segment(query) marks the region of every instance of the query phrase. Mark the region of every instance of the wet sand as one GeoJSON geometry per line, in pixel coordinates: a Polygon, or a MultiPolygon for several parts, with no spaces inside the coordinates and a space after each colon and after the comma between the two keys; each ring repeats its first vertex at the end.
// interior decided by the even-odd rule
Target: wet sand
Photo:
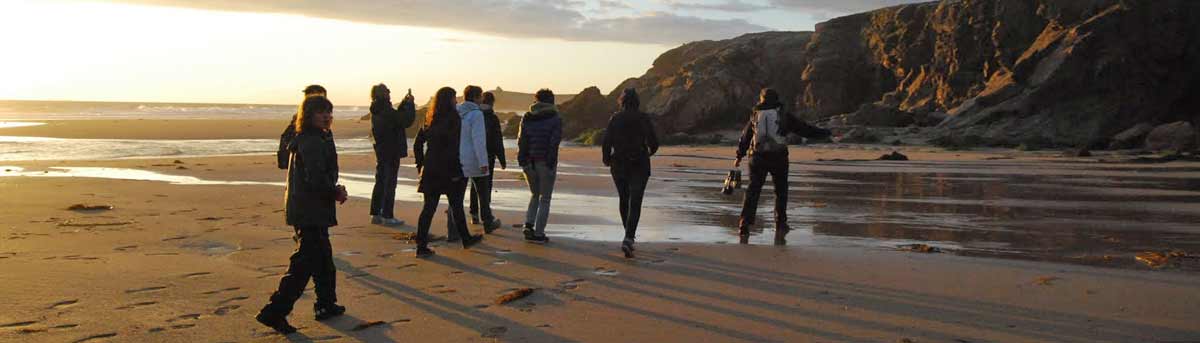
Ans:
{"type": "MultiPolygon", "coordinates": [[[[0,341],[412,341],[700,341],[995,342],[1199,341],[1200,281],[1189,268],[1154,270],[1131,263],[1073,263],[1059,259],[970,253],[1006,241],[996,250],[1008,251],[1024,237],[1049,249],[1092,240],[1086,228],[1110,225],[1078,220],[1107,210],[1066,198],[1063,206],[1025,204],[1039,194],[1075,194],[1070,185],[1117,192],[1090,197],[1110,197],[1116,205],[1136,197],[1151,197],[1141,212],[1122,207],[1101,220],[1174,224],[1194,219],[1195,163],[1157,165],[1107,164],[1009,152],[947,152],[919,147],[902,150],[916,161],[891,163],[817,160],[872,160],[888,148],[834,147],[793,149],[793,202],[809,211],[794,210],[789,246],[771,246],[769,228],[759,228],[751,245],[731,244],[729,216],[720,210],[738,202],[714,194],[732,151],[727,147],[671,147],[656,158],[655,184],[648,207],[638,259],[621,259],[609,203],[565,211],[584,215],[552,215],[553,242],[546,246],[526,245],[516,230],[506,227],[469,252],[438,243],[436,259],[415,260],[410,242],[395,239],[396,234],[412,232],[418,204],[398,200],[397,215],[411,225],[393,229],[368,224],[368,200],[358,196],[339,208],[340,226],[333,229],[340,301],[350,309],[347,316],[323,323],[311,320],[311,290],[299,301],[291,320],[302,332],[283,338],[251,320],[275,286],[294,244],[280,213],[282,172],[274,168],[273,156],[87,161],[4,162],[27,176],[0,177],[4,211],[0,215],[0,299],[13,309],[0,314],[0,341]],[[28,176],[55,167],[104,167],[137,169],[214,181],[238,181],[250,183],[191,185],[152,181],[28,176]],[[899,251],[889,245],[911,240],[943,246],[953,253],[924,254],[899,251]],[[536,289],[530,297],[505,305],[493,304],[502,293],[525,287],[536,289]],[[114,205],[115,210],[85,213],[65,210],[75,203],[114,205]],[[1000,225],[977,218],[1004,218],[995,208],[1009,208],[1009,224],[1000,225]],[[679,228],[654,230],[678,221],[700,233],[692,238],[679,228]],[[695,200],[696,209],[672,207],[677,197],[695,200]],[[906,205],[915,199],[952,201],[941,205],[906,205]],[[602,229],[581,239],[567,238],[594,226],[602,229]],[[1015,199],[1016,204],[964,203],[1015,199]],[[894,222],[904,214],[930,214],[894,222]],[[1040,184],[1048,186],[1022,190],[1019,185],[1040,184]],[[1150,176],[1131,180],[1126,173],[1150,176]]],[[[611,199],[611,181],[603,175],[595,148],[570,148],[563,152],[564,167],[555,192],[585,202],[611,199]]],[[[1135,225],[1116,241],[1143,237],[1118,251],[1159,248],[1199,243],[1189,225],[1146,233],[1135,225]]],[[[365,154],[341,156],[344,182],[369,182],[374,159],[365,154]]],[[[502,193],[522,192],[515,173],[499,173],[502,193]]],[[[508,224],[522,222],[519,211],[505,210],[498,215],[508,224]]],[[[521,193],[497,206],[520,209],[521,193]]],[[[412,168],[401,168],[402,188],[415,176],[412,168]]],[[[443,216],[436,216],[433,233],[445,234],[443,216]]],[[[770,196],[759,216],[768,224],[770,196]]]]}

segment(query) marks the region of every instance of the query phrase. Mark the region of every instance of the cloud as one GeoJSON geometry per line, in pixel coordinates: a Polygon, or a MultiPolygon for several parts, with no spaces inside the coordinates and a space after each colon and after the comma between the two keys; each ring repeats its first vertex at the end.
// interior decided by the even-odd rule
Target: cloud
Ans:
{"type": "Polygon", "coordinates": [[[776,7],[793,11],[804,12],[813,12],[824,14],[849,14],[863,12],[881,8],[910,3],[931,2],[931,0],[769,0],[769,4],[776,7]]]}
{"type": "Polygon", "coordinates": [[[669,7],[676,10],[705,10],[740,13],[749,12],[753,12],[771,9],[772,7],[753,3],[749,3],[739,0],[726,0],[720,3],[702,3],[673,0],[666,0],[665,4],[669,7]]]}
{"type": "Polygon", "coordinates": [[[592,4],[599,8],[618,8],[629,5],[623,1],[607,0],[596,2],[572,0],[374,0],[305,1],[278,0],[107,0],[111,2],[214,10],[289,14],[376,24],[427,27],[467,31],[507,37],[546,38],[574,41],[606,41],[660,44],[677,44],[696,40],[729,38],[740,34],[771,30],[742,19],[709,19],[658,12],[607,18],[591,18],[585,15],[582,8],[592,4]]]}

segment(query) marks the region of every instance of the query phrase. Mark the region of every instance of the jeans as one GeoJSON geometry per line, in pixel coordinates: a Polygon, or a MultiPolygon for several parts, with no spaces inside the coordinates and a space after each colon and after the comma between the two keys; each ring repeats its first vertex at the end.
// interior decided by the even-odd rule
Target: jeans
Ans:
{"type": "Polygon", "coordinates": [[[328,227],[295,227],[299,246],[290,258],[290,263],[286,272],[280,280],[278,288],[270,297],[270,302],[262,311],[286,317],[292,310],[295,302],[299,299],[307,285],[309,279],[313,279],[317,304],[333,304],[337,303],[336,292],[336,268],[334,264],[329,236],[328,227]]]}
{"type": "Polygon", "coordinates": [[[482,177],[471,178],[470,183],[470,205],[469,210],[472,217],[481,219],[485,225],[490,225],[495,218],[492,212],[491,205],[491,193],[493,186],[494,167],[489,167],[489,174],[482,177]]]}
{"type": "Polygon", "coordinates": [[[534,224],[534,232],[538,235],[544,235],[550,211],[550,207],[556,175],[556,170],[549,167],[545,162],[539,161],[534,161],[523,167],[523,171],[531,193],[531,197],[529,203],[526,215],[526,224],[534,224]]]}
{"type": "Polygon", "coordinates": [[[743,232],[747,232],[754,223],[757,209],[758,201],[767,176],[771,174],[775,196],[775,221],[776,229],[786,228],[787,219],[788,171],[788,158],[786,154],[777,154],[762,154],[753,156],[749,164],[750,172],[750,182],[745,194],[739,229],[743,232]]]}
{"type": "MultiPolygon", "coordinates": [[[[447,197],[449,205],[449,213],[447,226],[451,233],[448,237],[453,237],[456,233],[458,237],[465,238],[470,236],[465,217],[463,206],[466,184],[465,179],[456,184],[454,188],[445,193],[447,197]]],[[[437,210],[440,198],[444,194],[437,192],[426,192],[424,195],[424,204],[418,220],[417,243],[418,247],[427,247],[429,240],[429,232],[433,217],[437,210]]]]}
{"type": "Polygon", "coordinates": [[[640,218],[642,202],[650,174],[650,166],[647,160],[612,164],[610,171],[619,196],[619,210],[625,232],[625,239],[632,241],[636,238],[636,232],[640,218]]]}
{"type": "Polygon", "coordinates": [[[394,212],[395,192],[397,185],[399,162],[400,158],[398,153],[387,151],[381,151],[380,147],[376,146],[375,148],[377,162],[374,187],[372,192],[370,212],[371,216],[379,215],[385,218],[394,218],[394,212]]]}

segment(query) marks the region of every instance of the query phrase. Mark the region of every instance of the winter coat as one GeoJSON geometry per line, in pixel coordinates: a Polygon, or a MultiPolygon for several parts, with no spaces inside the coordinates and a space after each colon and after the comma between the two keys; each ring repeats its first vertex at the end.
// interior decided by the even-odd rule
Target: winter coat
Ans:
{"type": "Polygon", "coordinates": [[[529,165],[533,162],[544,162],[552,169],[556,169],[562,132],[562,120],[555,105],[548,103],[536,103],[531,106],[530,111],[523,116],[518,135],[518,161],[520,166],[524,167],[529,165]]]}
{"type": "Polygon", "coordinates": [[[462,167],[462,174],[467,177],[478,177],[487,175],[487,171],[481,173],[481,167],[489,166],[485,122],[481,108],[473,102],[467,101],[458,105],[457,109],[461,119],[459,155],[462,167]]]}
{"type": "Polygon", "coordinates": [[[337,225],[335,203],[337,195],[338,175],[339,170],[335,143],[331,133],[312,129],[302,132],[292,139],[289,146],[290,158],[285,195],[285,208],[286,224],[294,226],[332,227],[337,225]]]}
{"type": "Polygon", "coordinates": [[[459,117],[451,116],[420,130],[414,142],[414,155],[419,172],[418,192],[445,194],[455,189],[455,185],[463,181],[462,167],[459,157],[459,150],[461,125],[459,117]]]}
{"type": "Polygon", "coordinates": [[[621,111],[612,116],[604,133],[602,148],[602,160],[604,164],[612,167],[614,171],[635,165],[648,167],[644,170],[649,171],[649,159],[651,155],[655,154],[659,146],[654,126],[648,115],[639,111],[621,111]]]}
{"type": "Polygon", "coordinates": [[[827,137],[831,134],[830,130],[817,127],[797,119],[785,111],[782,105],[776,104],[757,105],[754,113],[744,128],[737,153],[737,158],[744,158],[748,152],[750,156],[761,155],[787,155],[787,134],[794,134],[807,138],[820,138],[827,137]]]}
{"type": "Polygon", "coordinates": [[[371,128],[369,135],[370,140],[377,150],[391,154],[397,154],[402,158],[408,156],[407,139],[405,129],[412,125],[415,119],[415,104],[410,101],[405,101],[398,105],[396,109],[392,108],[390,101],[384,100],[377,100],[372,103],[370,108],[371,128]]]}
{"type": "Polygon", "coordinates": [[[489,106],[484,106],[483,112],[485,121],[487,140],[487,147],[489,159],[489,166],[494,167],[497,160],[501,166],[506,166],[507,162],[505,154],[504,139],[499,119],[494,110],[489,106]]]}

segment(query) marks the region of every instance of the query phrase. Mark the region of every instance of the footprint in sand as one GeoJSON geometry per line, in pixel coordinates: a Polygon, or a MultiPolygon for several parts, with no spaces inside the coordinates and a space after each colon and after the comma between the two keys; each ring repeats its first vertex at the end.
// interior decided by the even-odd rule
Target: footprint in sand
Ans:
{"type": "Polygon", "coordinates": [[[16,256],[16,253],[8,252],[4,252],[6,253],[0,253],[0,259],[4,259],[14,257],[16,256]]]}
{"type": "Polygon", "coordinates": [[[114,248],[113,250],[118,251],[123,251],[121,252],[132,250],[138,248],[138,245],[129,245],[125,246],[122,246],[114,248]]]}
{"type": "Polygon", "coordinates": [[[70,307],[78,303],[80,301],[77,299],[73,299],[71,300],[66,300],[57,302],[48,307],[47,309],[52,310],[60,309],[70,307]]]}
{"type": "Polygon", "coordinates": [[[415,267],[417,266],[417,264],[413,264],[411,263],[409,264],[408,264],[397,267],[397,269],[403,269],[415,267]]]}
{"type": "Polygon", "coordinates": [[[182,236],[177,236],[165,238],[160,241],[164,241],[163,242],[178,240],[182,240],[190,238],[189,236],[184,235],[182,236]]]}
{"type": "Polygon", "coordinates": [[[118,333],[104,333],[102,334],[98,334],[89,336],[73,341],[73,343],[77,343],[90,342],[96,341],[108,338],[116,337],[118,333]]]}
{"type": "Polygon", "coordinates": [[[39,323],[39,321],[19,321],[21,322],[17,322],[2,324],[0,324],[0,328],[9,328],[24,327],[39,323]]]}
{"type": "Polygon", "coordinates": [[[193,313],[191,314],[186,314],[175,317],[167,320],[168,323],[172,323],[182,321],[194,320],[198,320],[202,315],[198,313],[193,313]]]}
{"type": "Polygon", "coordinates": [[[210,272],[193,272],[195,273],[190,273],[182,275],[183,276],[180,277],[189,279],[198,278],[213,274],[210,272]]]}
{"type": "Polygon", "coordinates": [[[566,290],[574,290],[579,288],[582,284],[588,281],[585,279],[577,279],[561,282],[558,284],[559,288],[566,290]]]}
{"type": "Polygon", "coordinates": [[[383,254],[376,255],[381,258],[389,258],[394,256],[396,254],[392,253],[383,253],[383,254]]]}
{"type": "Polygon", "coordinates": [[[617,270],[609,269],[602,267],[597,267],[593,270],[593,274],[604,276],[616,276],[620,274],[617,270]]]}
{"type": "Polygon", "coordinates": [[[166,253],[146,253],[145,256],[172,256],[179,255],[178,253],[168,252],[164,252],[166,253]]]}
{"type": "Polygon", "coordinates": [[[241,308],[241,305],[226,305],[228,306],[223,306],[216,308],[213,312],[213,314],[219,316],[223,316],[229,313],[241,308]]]}
{"type": "Polygon", "coordinates": [[[159,302],[155,301],[146,301],[144,302],[140,302],[122,306],[115,309],[119,310],[126,310],[155,305],[159,302]]]}
{"type": "Polygon", "coordinates": [[[218,305],[223,305],[228,304],[234,302],[246,300],[250,298],[249,296],[238,296],[226,299],[219,302],[218,305]]]}
{"type": "Polygon", "coordinates": [[[130,294],[139,293],[152,292],[162,290],[169,287],[163,286],[150,286],[152,287],[147,287],[135,289],[129,289],[125,290],[125,293],[130,294]]]}
{"type": "Polygon", "coordinates": [[[216,290],[208,291],[201,293],[204,295],[211,295],[219,293],[231,291],[240,290],[240,287],[229,287],[231,288],[227,288],[216,290]]]}

